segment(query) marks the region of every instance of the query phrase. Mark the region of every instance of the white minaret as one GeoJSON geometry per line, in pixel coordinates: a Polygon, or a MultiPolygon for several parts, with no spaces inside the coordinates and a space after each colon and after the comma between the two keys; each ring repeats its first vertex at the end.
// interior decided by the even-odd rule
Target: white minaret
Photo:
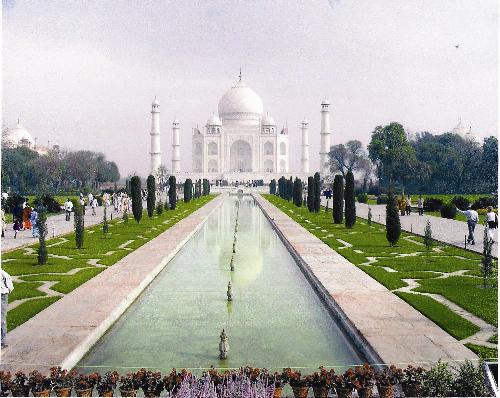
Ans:
{"type": "Polygon", "coordinates": [[[151,149],[150,154],[151,158],[150,169],[150,173],[154,175],[156,174],[161,164],[161,159],[160,136],[160,119],[159,121],[160,113],[160,105],[158,101],[155,96],[155,98],[152,104],[152,112],[151,110],[152,118],[152,125],[150,133],[151,139],[151,149]]]}
{"type": "Polygon", "coordinates": [[[180,130],[179,122],[176,118],[173,122],[172,127],[173,136],[172,145],[172,172],[175,173],[180,173],[180,151],[179,128],[180,130]]]}
{"type": "Polygon", "coordinates": [[[301,168],[301,172],[304,173],[309,173],[309,151],[308,128],[308,121],[304,118],[302,122],[301,121],[302,139],[302,145],[301,168]]]}
{"type": "Polygon", "coordinates": [[[330,115],[329,108],[330,102],[326,99],[324,99],[321,104],[321,130],[320,134],[321,136],[320,159],[320,173],[323,179],[327,179],[330,174],[329,159],[328,155],[330,150],[330,115]]]}

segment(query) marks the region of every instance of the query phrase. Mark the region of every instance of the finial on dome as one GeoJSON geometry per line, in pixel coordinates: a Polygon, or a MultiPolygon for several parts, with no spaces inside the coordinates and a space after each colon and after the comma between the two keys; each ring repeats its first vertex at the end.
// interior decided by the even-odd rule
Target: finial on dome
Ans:
{"type": "Polygon", "coordinates": [[[242,71],[240,66],[239,75],[239,80],[241,83],[242,79],[242,71]]]}

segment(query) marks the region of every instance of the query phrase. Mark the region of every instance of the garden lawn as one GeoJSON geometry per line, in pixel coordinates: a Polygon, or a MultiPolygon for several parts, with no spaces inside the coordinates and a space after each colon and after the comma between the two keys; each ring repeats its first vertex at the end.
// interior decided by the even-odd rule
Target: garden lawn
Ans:
{"type": "MultiPolygon", "coordinates": [[[[463,308],[493,325],[497,326],[497,306],[498,298],[496,289],[481,289],[482,279],[469,274],[480,275],[480,255],[455,247],[438,243],[427,256],[421,237],[402,231],[399,242],[393,248],[387,243],[385,226],[374,222],[369,227],[367,220],[358,218],[353,228],[348,230],[343,224],[333,224],[331,209],[326,213],[323,208],[317,213],[310,213],[306,207],[297,207],[292,203],[273,195],[264,195],[264,197],[352,263],[392,291],[408,286],[404,279],[412,279],[422,286],[415,289],[415,293],[396,292],[403,299],[454,337],[463,339],[477,332],[479,328],[434,299],[416,292],[437,293],[447,298],[463,308]],[[462,271],[468,274],[449,276],[449,273],[462,271]]],[[[497,285],[497,261],[495,260],[494,276],[489,283],[497,285]]]]}
{"type": "Polygon", "coordinates": [[[466,343],[465,346],[474,352],[481,358],[485,360],[492,359],[497,360],[498,358],[498,350],[496,349],[482,346],[469,343],[466,343]]]}
{"type": "Polygon", "coordinates": [[[82,249],[76,249],[74,233],[47,240],[48,260],[45,265],[37,265],[37,244],[2,254],[2,269],[23,282],[15,283],[15,288],[9,298],[10,303],[23,299],[30,299],[8,311],[9,330],[12,330],[51,304],[61,296],[70,292],[161,233],[205,204],[215,196],[211,195],[194,199],[190,203],[179,202],[175,210],[164,211],[161,215],[154,214],[152,218],[148,217],[145,209],[140,224],[130,215],[126,224],[120,216],[109,221],[109,234],[103,235],[101,223],[85,229],[84,245],[82,249]],[[38,289],[45,282],[57,282],[50,288],[58,297],[36,298],[46,294],[38,289]]]}

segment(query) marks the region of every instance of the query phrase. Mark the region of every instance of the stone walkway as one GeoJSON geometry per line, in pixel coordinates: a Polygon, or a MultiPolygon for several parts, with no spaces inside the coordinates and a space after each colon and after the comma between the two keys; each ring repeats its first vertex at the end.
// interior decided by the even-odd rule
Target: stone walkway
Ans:
{"type": "Polygon", "coordinates": [[[0,369],[13,371],[17,370],[30,371],[35,368],[43,372],[48,371],[51,366],[61,366],[68,369],[72,368],[106,331],[123,313],[190,238],[203,224],[212,212],[220,206],[227,194],[221,194],[155,238],[145,244],[85,283],[9,333],[7,337],[9,347],[2,350],[0,369]]]}
{"type": "MultiPolygon", "coordinates": [[[[464,246],[464,237],[467,233],[467,224],[462,221],[452,220],[434,216],[424,215],[419,217],[418,213],[413,212],[408,216],[400,216],[401,226],[403,230],[414,233],[418,235],[424,235],[424,231],[427,221],[430,221],[432,230],[433,238],[442,242],[463,248],[464,246]]],[[[385,225],[386,205],[372,205],[356,203],[356,208],[357,216],[367,219],[368,215],[368,209],[370,206],[372,213],[372,220],[385,225]]],[[[475,237],[476,241],[475,245],[467,245],[467,249],[480,253],[482,253],[483,247],[483,243],[484,225],[478,224],[475,230],[475,237]]],[[[494,242],[493,249],[494,255],[498,257],[498,244],[494,242]]],[[[322,196],[321,205],[326,206],[326,199],[322,196]]],[[[329,209],[332,205],[332,201],[329,199],[329,209]]],[[[499,241],[496,238],[495,242],[499,241]]]]}
{"type": "Polygon", "coordinates": [[[432,365],[440,359],[448,362],[455,363],[468,359],[478,361],[477,356],[423,315],[332,249],[301,226],[280,210],[258,195],[253,195],[287,245],[295,255],[305,273],[324,297],[326,303],[332,302],[332,311],[336,311],[336,316],[357,344],[363,347],[369,353],[374,352],[382,363],[401,365],[409,364],[432,365]]]}

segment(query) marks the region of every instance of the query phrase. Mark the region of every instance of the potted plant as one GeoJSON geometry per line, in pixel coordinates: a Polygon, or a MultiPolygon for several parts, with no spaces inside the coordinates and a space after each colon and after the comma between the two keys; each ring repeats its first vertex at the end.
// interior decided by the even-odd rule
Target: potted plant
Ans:
{"type": "Polygon", "coordinates": [[[338,398],[351,398],[353,393],[354,389],[358,390],[361,386],[359,382],[355,377],[355,373],[352,369],[348,369],[343,375],[334,377],[333,382],[338,398]]]}
{"type": "Polygon", "coordinates": [[[274,389],[273,398],[280,398],[282,394],[282,392],[284,385],[289,381],[283,373],[275,372],[274,374],[269,376],[269,382],[274,384],[274,389]]]}
{"type": "Polygon", "coordinates": [[[309,386],[309,378],[302,378],[301,373],[290,368],[286,368],[283,372],[291,387],[295,398],[306,398],[308,394],[309,386]]]}
{"type": "Polygon", "coordinates": [[[91,397],[92,395],[93,388],[100,378],[100,375],[97,373],[93,373],[88,375],[77,374],[75,378],[74,386],[76,393],[77,397],[91,397]]]}
{"type": "Polygon", "coordinates": [[[34,369],[29,375],[27,383],[30,389],[35,397],[49,397],[51,390],[51,383],[49,378],[43,375],[38,371],[34,369]]]}
{"type": "Polygon", "coordinates": [[[375,383],[374,380],[374,369],[370,366],[368,364],[364,364],[363,367],[359,367],[359,366],[355,368],[355,377],[358,382],[360,386],[358,387],[357,391],[359,398],[371,398],[373,391],[373,387],[375,383]]]}
{"type": "Polygon", "coordinates": [[[422,387],[422,383],[425,375],[425,370],[420,367],[414,367],[410,365],[405,369],[403,371],[403,375],[401,383],[403,391],[406,396],[416,397],[420,396],[422,387]]]}
{"type": "Polygon", "coordinates": [[[137,377],[140,383],[140,387],[141,387],[144,393],[145,397],[149,398],[154,397],[159,397],[164,387],[162,378],[160,372],[147,371],[146,369],[142,368],[136,374],[137,377]]]}
{"type": "Polygon", "coordinates": [[[52,388],[53,388],[57,397],[67,397],[71,396],[71,392],[73,385],[77,373],[74,369],[70,372],[58,366],[59,367],[52,367],[50,370],[50,376],[49,376],[52,388]]]}
{"type": "Polygon", "coordinates": [[[175,368],[168,375],[163,377],[163,384],[165,389],[170,395],[174,395],[178,390],[182,382],[187,378],[192,376],[191,373],[184,369],[181,370],[181,372],[177,372],[175,368]]]}
{"type": "Polygon", "coordinates": [[[315,398],[326,398],[331,387],[333,383],[333,378],[335,374],[334,370],[327,371],[322,365],[319,369],[319,372],[314,372],[310,377],[310,384],[313,389],[313,393],[315,398]]]}
{"type": "Polygon", "coordinates": [[[129,373],[125,376],[121,376],[119,380],[119,385],[120,395],[123,397],[135,397],[137,390],[140,386],[139,381],[135,373],[129,373]]]}
{"type": "Polygon", "coordinates": [[[0,371],[0,396],[2,397],[6,397],[9,395],[12,385],[12,377],[10,372],[6,371],[0,371]]]}
{"type": "Polygon", "coordinates": [[[17,373],[16,371],[14,378],[12,379],[11,390],[13,397],[25,397],[29,396],[30,387],[27,383],[28,378],[27,377],[22,371],[18,371],[17,373]]]}
{"type": "Polygon", "coordinates": [[[376,372],[375,377],[376,383],[380,398],[394,398],[394,386],[400,383],[403,375],[402,370],[397,368],[393,365],[391,365],[390,368],[386,368],[382,371],[376,372]]]}
{"type": "Polygon", "coordinates": [[[96,388],[100,397],[112,397],[115,388],[119,378],[118,372],[114,371],[107,371],[105,375],[99,378],[96,384],[96,388]]]}

